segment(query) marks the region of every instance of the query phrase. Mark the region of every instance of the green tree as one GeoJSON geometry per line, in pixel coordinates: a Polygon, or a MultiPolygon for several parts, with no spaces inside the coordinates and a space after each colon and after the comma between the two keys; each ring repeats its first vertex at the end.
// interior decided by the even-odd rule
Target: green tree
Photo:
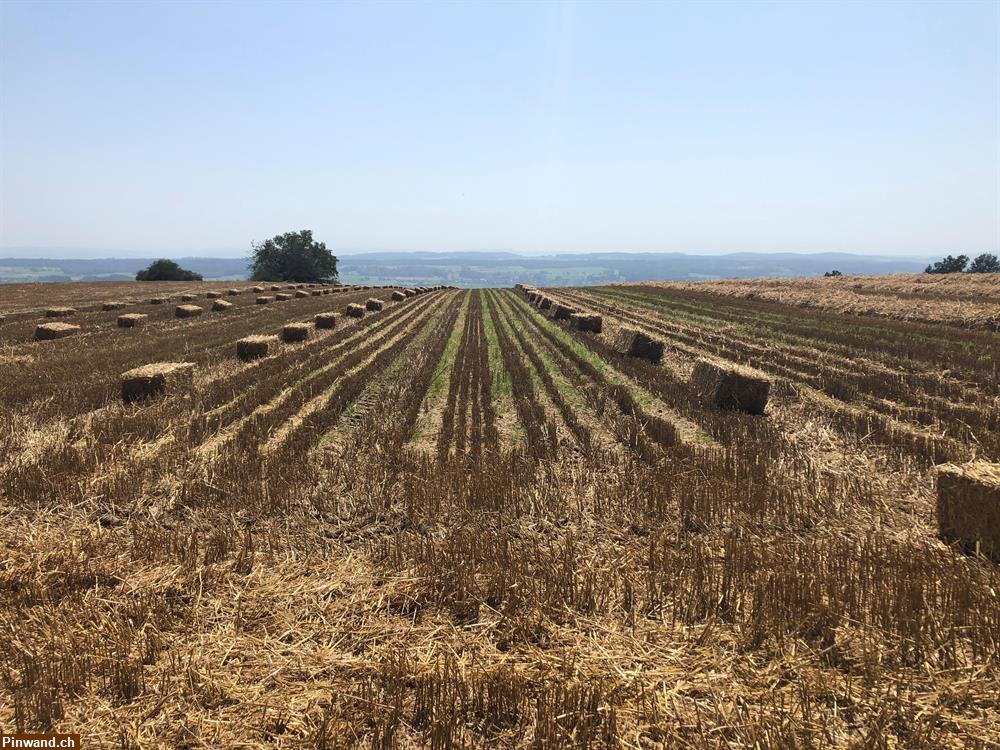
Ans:
{"type": "Polygon", "coordinates": [[[325,243],[313,241],[312,230],[303,230],[299,232],[289,232],[265,241],[252,243],[253,255],[251,262],[251,279],[261,281],[290,281],[315,283],[336,281],[337,277],[337,258],[326,248],[325,243]]]}
{"type": "Polygon", "coordinates": [[[201,281],[203,277],[199,274],[182,268],[174,261],[167,259],[158,259],[145,269],[139,271],[136,275],[136,281],[201,281]]]}
{"type": "Polygon", "coordinates": [[[988,253],[983,253],[974,259],[968,270],[969,273],[1000,273],[1000,260],[996,255],[988,253]]]}
{"type": "Polygon", "coordinates": [[[956,257],[949,255],[940,261],[927,266],[924,273],[935,273],[939,274],[952,273],[957,273],[963,271],[969,260],[968,256],[963,254],[956,257]]]}

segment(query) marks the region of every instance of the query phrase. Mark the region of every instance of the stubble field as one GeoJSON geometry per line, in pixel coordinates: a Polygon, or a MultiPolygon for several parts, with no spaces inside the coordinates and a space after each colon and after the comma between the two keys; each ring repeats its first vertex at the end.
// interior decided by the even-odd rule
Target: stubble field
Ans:
{"type": "Polygon", "coordinates": [[[924,292],[905,279],[822,280],[775,292],[771,282],[490,290],[431,289],[393,300],[393,289],[313,288],[252,291],[246,282],[155,285],[6,285],[0,288],[0,589],[0,729],[80,731],[87,747],[535,748],[996,747],[1000,710],[1000,566],[937,538],[934,466],[1000,458],[1000,302],[984,279],[924,292]],[[761,416],[719,408],[690,377],[700,357],[750,367],[770,380],[770,398],[761,416]],[[126,370],[161,361],[194,363],[193,375],[154,400],[123,404],[120,377],[126,370]],[[267,356],[245,362],[235,356],[238,339],[277,334],[293,322],[310,323],[304,342],[270,341],[267,356]],[[65,339],[34,341],[35,326],[56,320],[81,327],[65,339]],[[636,330],[663,347],[657,362],[627,353],[636,330]],[[345,308],[374,297],[385,304],[354,319],[345,308]],[[146,313],[145,325],[119,329],[116,318],[146,313]],[[312,326],[315,314],[337,312],[333,329],[312,326]],[[176,318],[179,303],[205,308],[198,317],[176,318]],[[45,318],[55,305],[77,308],[67,317],[45,318]],[[589,331],[580,315],[599,316],[601,332],[589,331]],[[213,311],[210,290],[233,307],[213,311]],[[866,309],[843,296],[878,297],[866,309]],[[257,296],[292,297],[256,305],[257,296]]]}

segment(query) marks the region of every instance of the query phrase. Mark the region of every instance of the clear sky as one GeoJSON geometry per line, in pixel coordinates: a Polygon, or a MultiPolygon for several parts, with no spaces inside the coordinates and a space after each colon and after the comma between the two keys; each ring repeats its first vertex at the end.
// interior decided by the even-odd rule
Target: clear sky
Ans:
{"type": "Polygon", "coordinates": [[[62,3],[0,1],[0,246],[52,246],[246,253],[250,240],[307,227],[334,249],[509,249],[519,251],[840,251],[887,254],[975,253],[1000,250],[1000,2],[602,3],[62,3]]]}

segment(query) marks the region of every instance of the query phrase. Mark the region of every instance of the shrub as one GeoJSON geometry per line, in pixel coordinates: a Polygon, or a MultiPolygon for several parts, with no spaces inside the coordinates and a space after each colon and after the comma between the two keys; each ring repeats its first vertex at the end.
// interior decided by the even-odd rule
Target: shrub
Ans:
{"type": "Polygon", "coordinates": [[[167,259],[159,259],[150,264],[147,268],[139,271],[136,275],[136,281],[201,281],[203,277],[199,274],[182,268],[174,261],[167,259]]]}

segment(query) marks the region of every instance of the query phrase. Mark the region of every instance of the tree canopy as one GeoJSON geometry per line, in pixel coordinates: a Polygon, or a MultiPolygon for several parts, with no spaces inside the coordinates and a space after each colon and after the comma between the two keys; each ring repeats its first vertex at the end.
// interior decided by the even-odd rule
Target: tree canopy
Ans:
{"type": "Polygon", "coordinates": [[[975,258],[968,269],[968,273],[1000,273],[1000,260],[995,254],[987,253],[983,253],[975,258]]]}
{"type": "Polygon", "coordinates": [[[251,279],[261,281],[287,281],[317,283],[335,281],[337,277],[337,259],[326,247],[325,243],[313,241],[312,230],[302,230],[298,232],[288,232],[263,242],[252,243],[253,255],[251,265],[251,279]]]}
{"type": "Polygon", "coordinates": [[[174,261],[167,259],[158,259],[145,269],[139,271],[136,275],[136,281],[200,281],[203,277],[199,274],[182,268],[174,261]]]}
{"type": "Polygon", "coordinates": [[[968,256],[963,254],[956,257],[949,255],[940,261],[934,263],[926,267],[925,273],[935,273],[939,274],[952,273],[957,273],[963,271],[969,260],[968,256]]]}

